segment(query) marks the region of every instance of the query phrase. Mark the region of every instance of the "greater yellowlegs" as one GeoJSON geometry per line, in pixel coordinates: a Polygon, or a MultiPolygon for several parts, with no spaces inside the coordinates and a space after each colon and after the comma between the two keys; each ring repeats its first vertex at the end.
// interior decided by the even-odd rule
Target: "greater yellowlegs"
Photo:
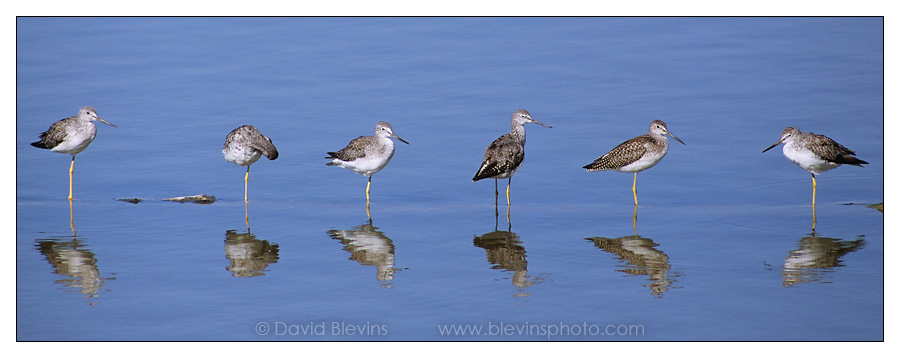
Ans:
{"type": "Polygon", "coordinates": [[[507,205],[510,205],[509,191],[512,177],[522,165],[525,153],[524,148],[526,137],[524,123],[534,123],[548,128],[552,127],[533,119],[527,110],[519,109],[511,116],[511,131],[499,137],[487,147],[482,164],[472,180],[474,182],[487,178],[495,178],[495,202],[499,193],[497,189],[497,179],[509,178],[506,193],[507,205]]]}
{"type": "Polygon", "coordinates": [[[390,161],[394,153],[394,142],[389,138],[395,138],[408,145],[409,143],[393,133],[391,125],[386,122],[382,121],[375,124],[374,136],[361,136],[349,142],[347,146],[336,152],[328,152],[326,159],[332,159],[326,165],[346,168],[358,174],[368,177],[366,192],[367,206],[369,202],[369,193],[372,175],[383,169],[390,161]]]}
{"type": "Polygon", "coordinates": [[[843,164],[861,166],[869,163],[855,157],[855,152],[847,148],[828,137],[810,132],[800,132],[798,128],[788,127],[783,130],[780,140],[763,150],[763,153],[784,142],[782,151],[785,157],[803,169],[811,173],[813,190],[812,205],[815,205],[816,187],[815,175],[835,168],[843,164]]]}
{"type": "Polygon", "coordinates": [[[227,135],[222,153],[227,161],[243,166],[247,167],[245,179],[244,201],[248,201],[247,194],[247,190],[250,165],[254,163],[259,159],[261,155],[265,155],[268,159],[273,160],[277,159],[279,154],[276,148],[269,137],[265,136],[258,130],[254,127],[250,125],[244,125],[233,130],[227,135]]]}
{"type": "Polygon", "coordinates": [[[668,131],[666,123],[660,120],[653,120],[650,125],[648,134],[630,139],[622,143],[584,167],[588,171],[597,171],[612,170],[629,173],[635,173],[632,187],[635,205],[639,205],[636,194],[636,174],[657,164],[667,154],[668,142],[666,134],[684,145],[685,143],[668,131]]]}
{"type": "Polygon", "coordinates": [[[92,121],[99,121],[114,127],[116,126],[100,118],[94,109],[89,106],[84,106],[79,111],[77,115],[60,120],[52,124],[48,130],[39,134],[41,140],[31,143],[31,145],[38,148],[49,149],[54,152],[64,153],[72,155],[72,159],[69,172],[70,182],[68,199],[73,201],[73,177],[75,156],[79,153],[86,149],[96,136],[97,130],[92,121]]]}

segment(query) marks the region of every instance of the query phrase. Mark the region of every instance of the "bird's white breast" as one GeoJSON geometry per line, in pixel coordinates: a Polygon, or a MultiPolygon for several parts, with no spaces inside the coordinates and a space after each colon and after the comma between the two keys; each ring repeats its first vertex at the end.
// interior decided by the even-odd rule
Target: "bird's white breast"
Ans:
{"type": "Polygon", "coordinates": [[[75,154],[79,153],[88,147],[95,138],[97,131],[96,127],[93,123],[87,122],[78,127],[72,127],[66,128],[66,139],[57,145],[50,151],[70,154],[75,154]]]}
{"type": "Polygon", "coordinates": [[[813,174],[817,174],[837,167],[841,164],[826,161],[822,159],[809,150],[803,148],[797,143],[794,142],[783,145],[783,155],[803,169],[813,174]]]}
{"type": "Polygon", "coordinates": [[[343,161],[335,158],[332,162],[365,176],[370,176],[376,173],[385,167],[391,159],[394,153],[394,143],[388,138],[378,137],[379,145],[367,147],[365,151],[366,155],[362,158],[358,158],[352,161],[343,161]]]}

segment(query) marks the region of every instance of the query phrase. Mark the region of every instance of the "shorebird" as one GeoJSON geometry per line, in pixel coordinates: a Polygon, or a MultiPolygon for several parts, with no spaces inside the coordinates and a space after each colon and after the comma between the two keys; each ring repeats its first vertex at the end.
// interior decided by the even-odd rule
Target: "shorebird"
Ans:
{"type": "Polygon", "coordinates": [[[409,143],[393,133],[391,125],[386,122],[382,121],[375,124],[374,136],[361,136],[349,142],[347,146],[336,152],[328,152],[326,159],[332,159],[325,165],[332,166],[339,166],[350,170],[358,174],[368,177],[368,182],[366,190],[367,208],[369,203],[369,195],[372,175],[380,171],[389,163],[394,153],[394,142],[389,138],[395,138],[404,143],[409,143]]]}
{"type": "Polygon", "coordinates": [[[784,142],[782,151],[785,157],[811,174],[813,193],[811,205],[815,206],[816,186],[815,175],[835,168],[843,164],[847,164],[862,167],[862,164],[870,164],[855,157],[855,152],[847,148],[828,137],[810,132],[800,132],[798,128],[788,127],[783,130],[780,140],[762,151],[763,153],[784,142]]]}
{"type": "Polygon", "coordinates": [[[86,149],[96,136],[97,130],[92,121],[99,121],[111,126],[118,127],[100,118],[94,109],[89,106],[83,106],[79,111],[77,115],[60,120],[52,124],[48,130],[39,134],[40,140],[36,142],[31,143],[32,146],[44,149],[49,149],[54,152],[63,153],[72,155],[72,159],[69,171],[69,178],[70,180],[68,200],[73,200],[73,177],[75,156],[79,153],[86,149]]]}
{"type": "Polygon", "coordinates": [[[250,125],[244,125],[233,130],[227,135],[222,153],[227,161],[243,166],[247,167],[245,179],[244,201],[248,201],[247,192],[250,165],[254,163],[259,159],[261,155],[265,155],[269,160],[274,160],[278,158],[279,153],[269,137],[264,135],[254,127],[250,125]]]}
{"type": "Polygon", "coordinates": [[[487,178],[495,178],[495,203],[499,193],[497,187],[497,179],[509,178],[506,193],[508,207],[510,203],[509,193],[511,182],[511,177],[516,173],[523,163],[525,153],[524,148],[526,137],[524,123],[534,123],[549,128],[553,128],[534,119],[525,109],[519,109],[511,116],[511,131],[494,140],[486,149],[483,162],[472,180],[474,182],[487,178]]]}
{"type": "Polygon", "coordinates": [[[632,187],[635,205],[639,205],[636,194],[636,179],[637,173],[652,167],[656,164],[667,154],[668,142],[666,134],[684,145],[685,143],[668,131],[666,123],[660,120],[653,120],[650,125],[648,134],[639,136],[625,141],[584,167],[588,171],[597,171],[612,170],[629,173],[635,173],[632,187]]]}

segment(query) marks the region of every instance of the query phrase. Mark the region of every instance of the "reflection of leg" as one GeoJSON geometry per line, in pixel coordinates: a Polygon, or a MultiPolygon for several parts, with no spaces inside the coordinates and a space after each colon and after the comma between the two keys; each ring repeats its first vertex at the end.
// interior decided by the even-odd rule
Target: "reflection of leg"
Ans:
{"type": "Polygon", "coordinates": [[[635,173],[634,176],[633,184],[632,189],[633,190],[634,202],[637,207],[638,203],[638,202],[636,194],[636,177],[637,173],[635,173]]]}
{"type": "Polygon", "coordinates": [[[248,234],[250,231],[249,217],[247,201],[245,199],[245,221],[247,226],[248,234]]]}
{"type": "Polygon", "coordinates": [[[812,205],[813,220],[812,229],[812,233],[814,236],[815,232],[815,229],[817,221],[816,216],[816,214],[815,205],[812,205]]]}
{"type": "Polygon", "coordinates": [[[70,199],[69,203],[70,207],[70,226],[73,233],[73,238],[75,235],[74,219],[73,208],[73,203],[70,199]]]}
{"type": "Polygon", "coordinates": [[[499,211],[495,201],[495,230],[493,231],[497,231],[499,220],[499,211]]]}
{"type": "Polygon", "coordinates": [[[498,199],[499,195],[498,186],[497,181],[498,183],[498,179],[495,179],[495,218],[498,218],[499,216],[498,205],[498,199]]]}
{"type": "Polygon", "coordinates": [[[510,207],[508,204],[507,208],[507,212],[506,215],[507,221],[511,228],[510,213],[510,207]]]}
{"type": "Polygon", "coordinates": [[[815,202],[816,192],[817,185],[815,179],[815,175],[813,174],[811,174],[812,178],[812,186],[813,190],[812,201],[812,205],[815,206],[815,202]]]}
{"type": "Polygon", "coordinates": [[[638,205],[635,205],[635,207],[633,217],[633,227],[635,232],[635,236],[637,236],[636,227],[637,213],[638,205]]]}
{"type": "Polygon", "coordinates": [[[248,199],[247,190],[248,187],[249,171],[250,166],[248,164],[247,169],[247,171],[245,175],[245,184],[244,199],[245,203],[248,199]]]}
{"type": "Polygon", "coordinates": [[[70,167],[69,174],[70,180],[69,191],[68,200],[73,200],[73,179],[74,167],[75,155],[73,155],[70,167]]]}

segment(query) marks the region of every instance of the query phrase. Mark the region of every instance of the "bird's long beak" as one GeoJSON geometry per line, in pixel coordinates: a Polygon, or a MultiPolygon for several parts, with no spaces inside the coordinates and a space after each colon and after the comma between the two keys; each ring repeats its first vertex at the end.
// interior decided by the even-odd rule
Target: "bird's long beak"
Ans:
{"type": "Polygon", "coordinates": [[[667,130],[667,135],[671,137],[679,142],[684,145],[686,145],[683,141],[678,138],[672,133],[668,131],[667,130]]]}
{"type": "Polygon", "coordinates": [[[770,146],[762,151],[762,153],[764,153],[769,150],[778,145],[782,143],[782,140],[779,140],[779,141],[770,146]]]}
{"type": "Polygon", "coordinates": [[[96,117],[96,121],[97,120],[108,125],[115,127],[117,127],[117,126],[102,119],[98,117],[96,117]]]}
{"type": "Polygon", "coordinates": [[[395,138],[406,144],[410,144],[408,142],[396,135],[392,133],[391,132],[391,137],[395,138]]]}
{"type": "Polygon", "coordinates": [[[550,126],[533,119],[531,119],[532,122],[537,124],[548,128],[553,128],[550,126]]]}

